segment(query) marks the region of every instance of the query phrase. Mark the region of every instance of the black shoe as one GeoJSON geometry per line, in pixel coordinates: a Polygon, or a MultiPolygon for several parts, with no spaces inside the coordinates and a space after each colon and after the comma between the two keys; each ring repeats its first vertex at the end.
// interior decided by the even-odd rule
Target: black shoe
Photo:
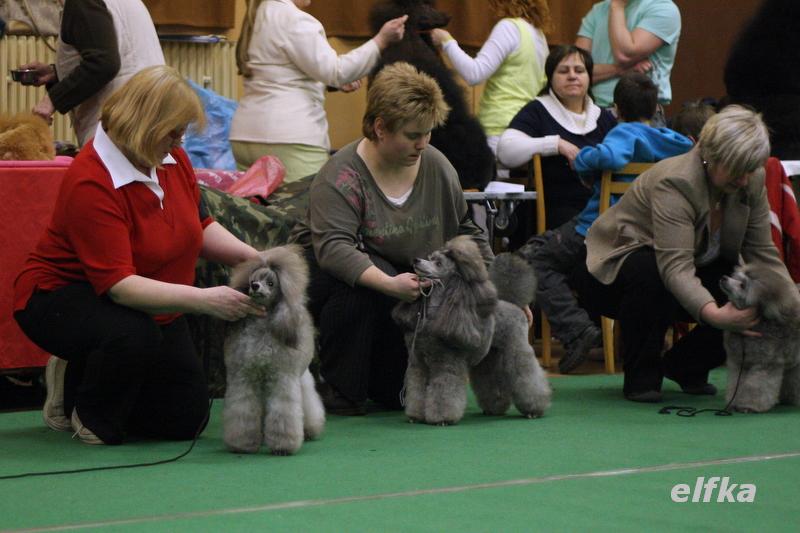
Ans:
{"type": "Polygon", "coordinates": [[[692,395],[708,395],[712,396],[717,394],[718,390],[717,387],[710,383],[704,383],[686,384],[679,381],[671,375],[665,372],[665,377],[677,383],[684,393],[692,395]]]}
{"type": "Polygon", "coordinates": [[[317,384],[317,390],[320,395],[324,406],[327,413],[344,416],[361,416],[366,415],[366,406],[355,402],[347,398],[340,393],[332,386],[325,382],[317,384]]]}
{"type": "Polygon", "coordinates": [[[574,370],[582,364],[590,350],[600,345],[602,341],[602,333],[600,329],[594,326],[589,326],[575,339],[565,345],[565,355],[560,359],[558,364],[559,372],[565,374],[574,370]]]}
{"type": "Polygon", "coordinates": [[[646,403],[660,403],[663,399],[661,391],[651,390],[645,390],[647,391],[632,392],[624,394],[625,398],[630,401],[646,403]]]}

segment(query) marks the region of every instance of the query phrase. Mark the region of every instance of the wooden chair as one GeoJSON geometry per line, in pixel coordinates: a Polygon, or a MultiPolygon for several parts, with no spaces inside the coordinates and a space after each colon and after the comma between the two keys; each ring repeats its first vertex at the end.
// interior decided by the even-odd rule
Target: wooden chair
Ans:
{"type": "MultiPolygon", "coordinates": [[[[622,175],[629,176],[637,176],[652,167],[654,163],[631,163],[617,171],[606,170],[602,173],[599,211],[601,215],[611,206],[611,195],[623,195],[632,184],[632,181],[624,181],[614,180],[614,176],[622,175]]],[[[608,317],[602,316],[601,321],[605,367],[606,372],[610,374],[615,373],[615,346],[619,343],[615,342],[614,321],[608,317]]]]}
{"type": "MultiPolygon", "coordinates": [[[[546,230],[545,217],[544,191],[541,158],[540,154],[534,154],[529,165],[529,170],[526,177],[511,178],[512,181],[525,185],[526,189],[535,191],[537,195],[535,202],[536,218],[536,233],[541,234],[546,230]]],[[[544,314],[545,313],[541,313],[541,327],[542,347],[541,352],[542,364],[546,369],[551,365],[552,349],[550,326],[544,314]]],[[[532,345],[535,337],[535,330],[532,326],[529,333],[529,338],[532,345]]]]}

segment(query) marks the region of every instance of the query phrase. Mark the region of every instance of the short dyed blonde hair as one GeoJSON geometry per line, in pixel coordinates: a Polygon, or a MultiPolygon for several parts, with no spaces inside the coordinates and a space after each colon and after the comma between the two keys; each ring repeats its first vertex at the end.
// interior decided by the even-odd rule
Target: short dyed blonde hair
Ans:
{"type": "Polygon", "coordinates": [[[491,7],[500,18],[522,18],[545,33],[551,32],[553,28],[549,6],[547,0],[488,0],[491,7]]]}
{"type": "Polygon", "coordinates": [[[734,179],[753,172],[764,165],[770,152],[769,132],[759,113],[740,105],[731,105],[709,118],[700,133],[698,145],[701,156],[709,165],[724,168],[734,179]]]}
{"type": "Polygon", "coordinates": [[[131,162],[149,167],[160,165],[163,156],[159,152],[159,145],[172,133],[191,124],[197,129],[205,126],[205,116],[200,99],[178,71],[166,65],[147,67],[136,74],[109,97],[102,108],[101,121],[104,129],[111,140],[131,162]]]}
{"type": "Polygon", "coordinates": [[[437,82],[430,76],[417,70],[414,66],[404,62],[397,62],[383,68],[375,77],[370,84],[367,97],[367,107],[362,122],[362,133],[368,139],[376,141],[375,122],[380,116],[389,132],[396,132],[405,124],[412,120],[418,120],[435,128],[443,124],[448,116],[450,109],[437,82]]]}

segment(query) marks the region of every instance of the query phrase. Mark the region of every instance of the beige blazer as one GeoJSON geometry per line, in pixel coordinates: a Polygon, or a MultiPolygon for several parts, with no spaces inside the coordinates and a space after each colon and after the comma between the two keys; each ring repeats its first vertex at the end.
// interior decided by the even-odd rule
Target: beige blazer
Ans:
{"type": "Polygon", "coordinates": [[[617,204],[600,216],[590,228],[586,238],[588,270],[602,283],[609,284],[614,281],[626,257],[637,248],[649,247],[654,249],[659,273],[666,287],[686,310],[699,321],[700,308],[715,300],[696,276],[695,259],[706,250],[709,238],[708,219],[711,204],[719,200],[723,212],[720,239],[720,257],[732,262],[761,262],[779,272],[786,278],[787,290],[794,285],[772,241],[768,205],[763,170],[755,175],[746,188],[729,195],[712,191],[698,149],[696,148],[686,154],[661,161],[638,178],[617,204]]]}

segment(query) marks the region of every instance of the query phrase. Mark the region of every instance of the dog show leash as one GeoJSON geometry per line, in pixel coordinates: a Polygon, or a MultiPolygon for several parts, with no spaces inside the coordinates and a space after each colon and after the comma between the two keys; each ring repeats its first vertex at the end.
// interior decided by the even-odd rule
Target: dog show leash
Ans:
{"type": "Polygon", "coordinates": [[[741,378],[744,371],[745,353],[742,353],[742,360],[733,394],[723,410],[710,408],[698,409],[691,406],[665,406],[658,411],[659,414],[670,414],[674,413],[679,416],[686,417],[692,417],[703,412],[713,412],[717,416],[732,416],[734,413],[729,409],[738,391],[741,378]]]}
{"type": "MultiPolygon", "coordinates": [[[[419,281],[421,282],[426,280],[432,283],[426,288],[420,283],[419,287],[420,298],[417,300],[419,303],[419,308],[417,311],[417,319],[414,330],[409,355],[414,355],[417,334],[427,317],[427,309],[429,304],[428,300],[433,292],[434,286],[438,284],[439,286],[444,287],[444,284],[441,279],[427,278],[419,278],[419,281]]],[[[405,406],[405,383],[399,394],[400,405],[405,406]]]]}

